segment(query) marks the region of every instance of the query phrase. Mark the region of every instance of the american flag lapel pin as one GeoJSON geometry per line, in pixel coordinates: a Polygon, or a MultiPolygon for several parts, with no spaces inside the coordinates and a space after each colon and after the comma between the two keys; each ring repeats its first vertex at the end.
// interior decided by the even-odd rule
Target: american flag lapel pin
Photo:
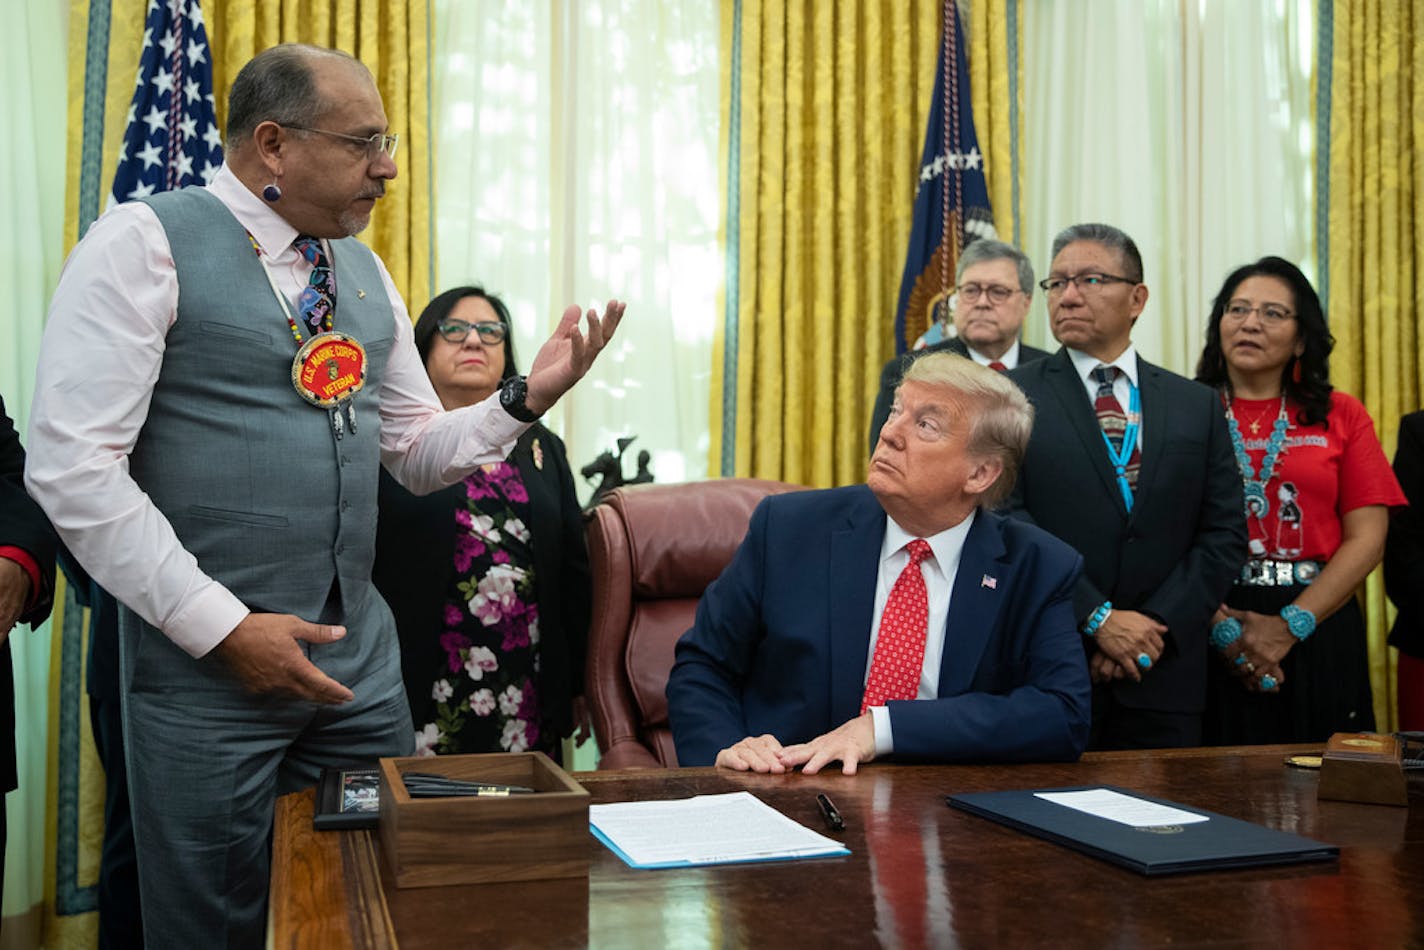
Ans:
{"type": "Polygon", "coordinates": [[[989,574],[984,574],[981,579],[981,587],[993,590],[997,589],[997,579],[989,574]]]}

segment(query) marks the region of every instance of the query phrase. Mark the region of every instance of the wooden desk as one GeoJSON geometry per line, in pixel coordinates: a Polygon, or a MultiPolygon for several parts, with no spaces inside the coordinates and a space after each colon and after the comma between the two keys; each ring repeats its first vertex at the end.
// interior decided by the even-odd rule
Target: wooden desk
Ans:
{"type": "Polygon", "coordinates": [[[311,792],[284,797],[277,805],[271,901],[272,935],[276,947],[392,947],[399,941],[407,948],[462,946],[869,946],[1071,946],[1232,945],[1395,947],[1424,944],[1424,787],[1415,779],[1408,808],[1316,801],[1317,773],[1284,767],[1285,747],[1090,754],[1076,765],[869,767],[858,776],[753,776],[706,769],[576,774],[597,802],[684,797],[747,788],[794,819],[821,830],[814,794],[825,790],[845,815],[848,858],[658,871],[631,870],[590,836],[588,880],[404,889],[392,887],[373,832],[313,832],[311,792]],[[1122,786],[1339,845],[1340,863],[1147,878],[945,806],[946,793],[1098,783],[1122,786]]]}

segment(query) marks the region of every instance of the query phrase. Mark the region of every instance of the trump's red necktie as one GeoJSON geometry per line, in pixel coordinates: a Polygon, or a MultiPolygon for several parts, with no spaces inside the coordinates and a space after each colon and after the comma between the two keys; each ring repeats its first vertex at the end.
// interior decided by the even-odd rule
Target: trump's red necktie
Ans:
{"type": "Polygon", "coordinates": [[[916,539],[906,546],[910,559],[892,587],[883,612],[861,709],[862,714],[871,706],[880,706],[891,700],[913,700],[917,695],[923,661],[928,618],[928,595],[921,569],[921,562],[932,556],[932,549],[924,539],[916,539]]]}

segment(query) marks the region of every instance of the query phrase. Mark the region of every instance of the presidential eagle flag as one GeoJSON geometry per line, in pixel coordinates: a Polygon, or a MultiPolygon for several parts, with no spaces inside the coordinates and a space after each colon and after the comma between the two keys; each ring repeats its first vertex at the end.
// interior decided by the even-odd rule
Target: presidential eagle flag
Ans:
{"type": "Polygon", "coordinates": [[[978,149],[971,103],[968,65],[957,4],[948,1],[937,67],[935,88],[926,131],[909,244],[896,311],[895,334],[897,353],[942,341],[953,331],[950,306],[959,251],[974,239],[996,237],[985,178],[983,157],[978,149]]]}
{"type": "Polygon", "coordinates": [[[149,0],[134,96],[127,115],[126,128],[111,194],[112,204],[198,183],[209,183],[222,164],[222,142],[216,122],[208,41],[199,0],[149,0]]]}

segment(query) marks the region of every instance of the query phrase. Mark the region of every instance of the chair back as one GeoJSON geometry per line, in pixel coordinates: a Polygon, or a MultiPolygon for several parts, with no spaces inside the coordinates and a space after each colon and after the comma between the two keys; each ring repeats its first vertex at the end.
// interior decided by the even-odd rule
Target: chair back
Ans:
{"type": "Polygon", "coordinates": [[[700,594],[726,567],[744,536],[754,507],[766,495],[801,489],[783,482],[734,478],[682,484],[645,484],[616,488],[588,513],[586,527],[593,584],[592,624],[590,629],[585,691],[600,752],[600,768],[675,767],[677,762],[669,721],[665,691],[677,640],[692,626],[700,594]]]}

